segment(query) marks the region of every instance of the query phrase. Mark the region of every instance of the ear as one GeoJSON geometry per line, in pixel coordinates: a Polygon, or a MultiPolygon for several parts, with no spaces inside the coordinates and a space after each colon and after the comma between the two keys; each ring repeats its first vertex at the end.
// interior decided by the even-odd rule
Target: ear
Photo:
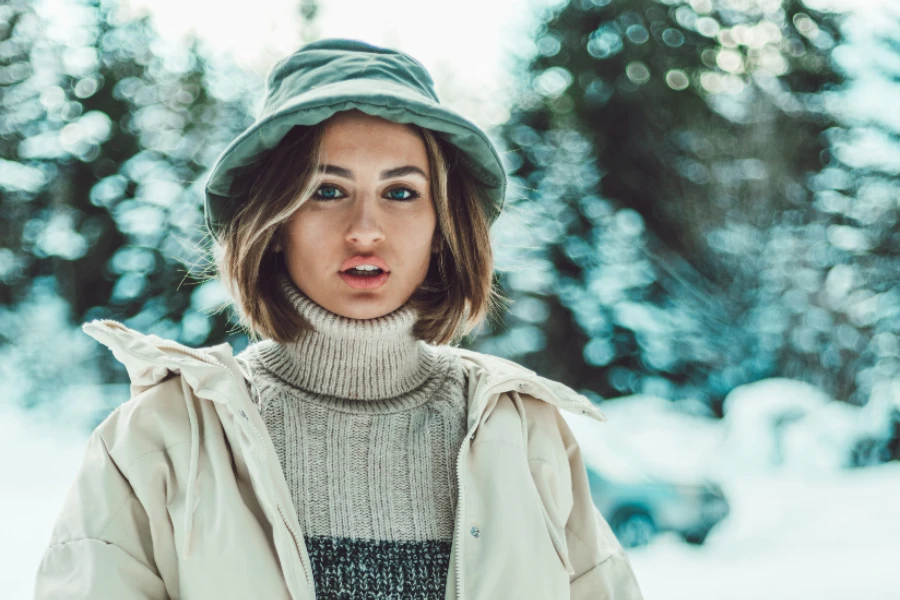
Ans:
{"type": "Polygon", "coordinates": [[[432,253],[436,253],[440,252],[440,251],[443,246],[443,240],[439,233],[435,232],[432,242],[431,251],[432,253]]]}

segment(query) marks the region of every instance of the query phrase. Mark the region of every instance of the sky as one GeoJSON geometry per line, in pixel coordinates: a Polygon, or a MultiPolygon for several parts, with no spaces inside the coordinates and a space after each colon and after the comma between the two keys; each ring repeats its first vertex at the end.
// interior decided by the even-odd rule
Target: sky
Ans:
{"type": "Polygon", "coordinates": [[[514,77],[509,57],[530,55],[534,49],[529,32],[537,25],[540,9],[559,5],[559,0],[456,0],[452,2],[426,2],[411,0],[326,0],[321,2],[315,30],[298,31],[297,0],[256,0],[251,4],[259,10],[247,11],[248,3],[224,4],[219,0],[124,0],[120,5],[123,16],[149,14],[162,38],[173,40],[193,31],[215,50],[228,55],[238,64],[264,73],[280,58],[291,53],[303,43],[303,35],[319,37],[348,37],[404,50],[422,62],[435,79],[439,96],[450,105],[481,125],[489,127],[506,121],[509,93],[508,86],[514,77]]]}
{"type": "MultiPolygon", "coordinates": [[[[491,128],[506,121],[515,77],[514,59],[532,56],[535,51],[532,32],[539,26],[541,12],[562,5],[561,0],[456,0],[452,2],[423,2],[419,0],[319,0],[319,11],[313,27],[300,30],[297,6],[304,0],[253,0],[254,11],[245,10],[250,3],[224,4],[219,0],[119,0],[118,5],[123,17],[149,14],[159,33],[164,39],[175,40],[194,32],[217,54],[227,55],[239,65],[264,73],[280,58],[292,52],[303,43],[321,37],[348,37],[404,50],[420,60],[433,75],[442,101],[484,127],[491,128]]],[[[809,7],[821,10],[853,11],[858,22],[871,27],[893,0],[805,0],[809,7]]]]}
{"type": "MultiPolygon", "coordinates": [[[[224,4],[219,0],[101,0],[117,9],[122,21],[148,14],[159,36],[168,41],[179,41],[189,34],[196,34],[209,51],[263,75],[281,58],[291,53],[305,42],[324,37],[347,37],[406,51],[422,62],[435,79],[438,94],[444,103],[485,128],[490,129],[507,121],[517,75],[517,61],[535,55],[534,33],[542,20],[541,15],[563,4],[563,0],[456,0],[452,2],[422,2],[418,0],[321,0],[314,23],[301,28],[297,6],[306,0],[255,0],[251,3],[224,4]]],[[[868,29],[881,21],[884,8],[897,0],[804,0],[813,9],[849,11],[868,29]]],[[[35,0],[40,9],[49,15],[62,13],[69,0],[35,0]]],[[[693,4],[704,0],[685,0],[693,4]]],[[[669,5],[674,0],[660,0],[669,5]]]]}

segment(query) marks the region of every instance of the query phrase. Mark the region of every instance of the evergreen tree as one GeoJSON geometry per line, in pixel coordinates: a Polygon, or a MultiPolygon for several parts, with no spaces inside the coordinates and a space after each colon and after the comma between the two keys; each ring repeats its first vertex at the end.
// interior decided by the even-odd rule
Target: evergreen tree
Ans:
{"type": "MultiPolygon", "coordinates": [[[[225,60],[215,60],[197,39],[175,44],[162,42],[145,18],[122,22],[114,6],[95,0],[71,0],[60,14],[39,15],[29,3],[19,0],[0,7],[0,199],[0,308],[0,333],[9,344],[1,349],[8,363],[31,371],[33,383],[13,395],[28,403],[54,402],[60,388],[73,386],[72,372],[49,371],[30,359],[40,337],[48,357],[45,363],[54,365],[83,355],[88,350],[78,343],[47,349],[44,338],[23,328],[45,307],[54,306],[51,328],[69,330],[92,318],[114,318],[133,328],[197,346],[228,341],[239,347],[247,341],[243,334],[228,331],[230,314],[212,310],[227,299],[218,282],[203,282],[196,251],[205,237],[202,208],[204,175],[224,148],[252,122],[263,76],[243,71],[225,60]]],[[[96,353],[103,370],[99,381],[127,381],[124,370],[107,351],[96,353]]],[[[316,3],[304,0],[297,14],[314,16],[316,3]]],[[[87,364],[78,363],[78,373],[89,371],[87,364]]]]}
{"type": "MultiPolygon", "coordinates": [[[[745,320],[759,298],[759,274],[768,229],[782,220],[805,219],[810,201],[805,178],[820,170],[825,143],[823,134],[833,123],[819,108],[821,91],[840,81],[830,63],[830,52],[840,37],[834,17],[805,9],[799,2],[682,0],[575,0],[549,13],[536,39],[536,56],[528,66],[529,77],[503,135],[521,197],[513,203],[514,218],[532,219],[538,229],[532,251],[535,269],[544,269],[541,287],[523,285],[518,271],[505,275],[510,294],[526,306],[541,304],[540,321],[529,323],[543,334],[539,342],[526,347],[521,357],[541,371],[604,397],[644,391],[717,402],[735,385],[777,372],[774,353],[760,353],[758,336],[745,320]]],[[[509,332],[522,324],[514,309],[509,332]]]]}
{"type": "Polygon", "coordinates": [[[859,440],[853,459],[856,465],[865,465],[900,457],[900,296],[900,203],[896,202],[900,194],[900,121],[890,109],[900,93],[900,36],[900,12],[885,7],[882,19],[866,19],[856,16],[846,24],[848,42],[839,64],[849,81],[828,94],[826,105],[839,121],[827,134],[829,149],[827,167],[809,181],[815,198],[810,226],[786,228],[781,232],[804,262],[803,277],[784,286],[795,309],[786,323],[794,351],[786,353],[784,369],[790,373],[812,372],[835,397],[861,406],[870,437],[859,440]]]}

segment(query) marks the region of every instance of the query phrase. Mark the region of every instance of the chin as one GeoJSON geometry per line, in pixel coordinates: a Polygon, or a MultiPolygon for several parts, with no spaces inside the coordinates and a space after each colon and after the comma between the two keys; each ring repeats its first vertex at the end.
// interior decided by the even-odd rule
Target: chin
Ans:
{"type": "Polygon", "coordinates": [[[368,301],[364,296],[359,298],[351,299],[342,304],[340,311],[332,311],[347,318],[358,319],[372,319],[380,317],[392,312],[398,308],[391,305],[384,307],[384,302],[373,303],[368,301]]]}

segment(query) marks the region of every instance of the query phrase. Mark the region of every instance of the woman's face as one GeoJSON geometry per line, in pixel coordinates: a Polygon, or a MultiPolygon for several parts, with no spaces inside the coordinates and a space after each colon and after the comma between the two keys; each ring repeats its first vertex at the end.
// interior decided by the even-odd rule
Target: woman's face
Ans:
{"type": "Polygon", "coordinates": [[[428,271],[436,225],[436,213],[430,191],[428,158],[424,141],[411,127],[355,111],[344,111],[325,122],[320,169],[314,193],[301,206],[284,226],[283,235],[285,257],[288,271],[294,282],[308,297],[331,312],[354,319],[375,318],[392,312],[404,304],[423,281],[428,271]],[[344,272],[348,261],[360,255],[366,258],[360,263],[386,267],[387,271],[376,277],[355,276],[344,272]]]}

